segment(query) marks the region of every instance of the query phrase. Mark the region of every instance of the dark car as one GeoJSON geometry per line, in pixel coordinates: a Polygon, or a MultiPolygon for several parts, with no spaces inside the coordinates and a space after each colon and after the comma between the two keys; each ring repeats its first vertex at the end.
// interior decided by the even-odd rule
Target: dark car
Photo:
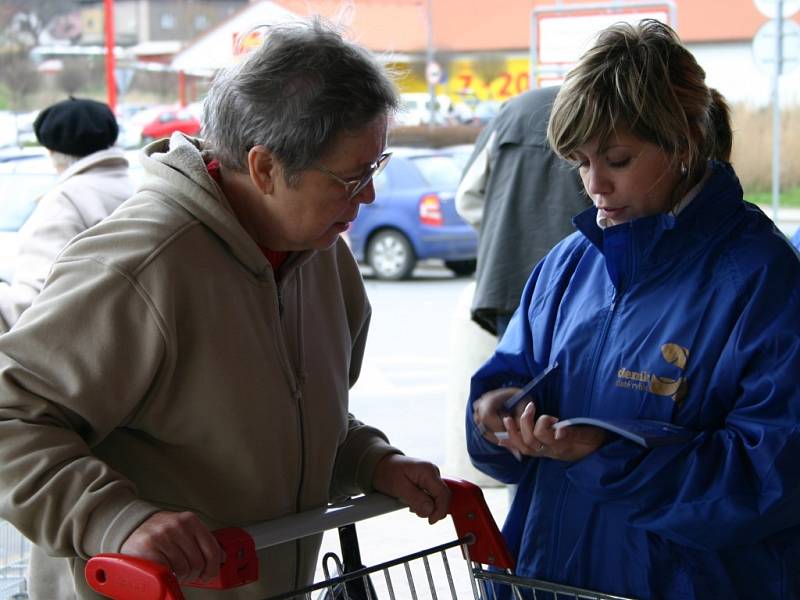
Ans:
{"type": "Polygon", "coordinates": [[[464,165],[471,149],[468,145],[440,149],[392,148],[393,154],[385,170],[374,179],[376,198],[374,203],[362,206],[349,231],[351,247],[357,260],[369,265],[379,279],[396,280],[409,278],[418,260],[435,258],[443,260],[446,267],[458,275],[470,275],[476,270],[477,234],[455,211],[454,198],[464,165]]]}

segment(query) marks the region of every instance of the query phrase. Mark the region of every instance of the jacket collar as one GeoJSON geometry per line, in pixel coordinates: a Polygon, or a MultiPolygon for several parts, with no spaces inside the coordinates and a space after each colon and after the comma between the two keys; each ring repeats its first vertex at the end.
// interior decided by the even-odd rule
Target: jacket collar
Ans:
{"type": "Polygon", "coordinates": [[[700,242],[713,236],[716,230],[734,213],[743,208],[742,189],[731,164],[714,161],[710,161],[711,173],[705,185],[689,205],[676,216],[670,213],[662,213],[633,220],[629,222],[603,229],[597,225],[597,207],[592,207],[576,216],[573,221],[576,227],[605,257],[607,270],[612,282],[618,289],[626,284],[638,273],[665,263],[677,256],[690,254],[704,247],[700,242]]]}
{"type": "Polygon", "coordinates": [[[84,171],[102,166],[106,166],[127,167],[129,164],[123,152],[117,148],[111,148],[101,150],[88,155],[73,163],[59,175],[57,183],[60,183],[71,177],[84,172],[84,171]]]}
{"type": "MultiPolygon", "coordinates": [[[[236,259],[257,276],[263,278],[272,272],[272,267],[256,243],[239,223],[222,191],[207,170],[202,141],[179,132],[174,132],[170,139],[159,140],[145,147],[140,155],[140,161],[147,175],[139,190],[155,192],[168,201],[179,204],[224,241],[236,259]]],[[[282,268],[283,280],[292,272],[311,258],[315,251],[309,250],[292,254],[282,268]]]]}

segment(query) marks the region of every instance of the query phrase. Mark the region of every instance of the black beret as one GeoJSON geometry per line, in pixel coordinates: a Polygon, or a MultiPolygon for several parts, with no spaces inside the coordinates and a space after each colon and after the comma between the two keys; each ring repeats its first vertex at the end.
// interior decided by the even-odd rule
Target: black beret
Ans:
{"type": "Polygon", "coordinates": [[[100,150],[107,149],[115,143],[118,135],[118,125],[114,114],[108,105],[92,100],[69,97],[71,98],[52,105],[39,113],[33,124],[35,134],[40,144],[48,149],[68,155],[83,157],[100,150]]]}

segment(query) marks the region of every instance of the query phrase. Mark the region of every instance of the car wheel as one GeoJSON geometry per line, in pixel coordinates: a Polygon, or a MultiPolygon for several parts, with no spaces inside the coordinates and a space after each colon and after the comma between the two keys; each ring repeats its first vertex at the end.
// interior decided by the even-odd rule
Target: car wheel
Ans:
{"type": "Polygon", "coordinates": [[[367,250],[367,263],[374,271],[377,278],[385,280],[399,280],[407,278],[411,275],[416,262],[416,258],[412,247],[406,236],[397,230],[383,230],[378,233],[370,240],[367,250]]]}
{"type": "Polygon", "coordinates": [[[472,275],[476,269],[476,259],[471,260],[449,261],[445,261],[445,265],[449,270],[453,271],[456,276],[464,277],[472,275]]]}

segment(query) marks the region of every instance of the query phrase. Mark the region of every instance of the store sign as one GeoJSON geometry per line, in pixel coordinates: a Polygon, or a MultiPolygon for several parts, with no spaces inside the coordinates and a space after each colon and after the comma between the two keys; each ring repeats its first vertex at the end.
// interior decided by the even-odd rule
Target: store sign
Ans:
{"type": "MultiPolygon", "coordinates": [[[[778,0],[755,0],[754,3],[760,12],[766,16],[773,19],[777,17],[778,7],[778,0]]],[[[782,0],[782,18],[788,18],[800,10],[800,0],[782,0]]]]}
{"type": "Polygon", "coordinates": [[[532,13],[532,35],[531,58],[532,73],[535,78],[534,87],[559,84],[566,74],[577,62],[582,54],[592,46],[600,32],[615,23],[624,22],[635,24],[644,19],[653,19],[669,24],[673,24],[675,8],[670,0],[662,2],[607,3],[587,5],[577,5],[573,7],[559,5],[535,8],[532,13]]]}
{"type": "Polygon", "coordinates": [[[426,78],[427,82],[433,85],[436,85],[440,83],[442,78],[442,71],[440,65],[436,61],[432,61],[427,64],[426,69],[426,78]]]}

